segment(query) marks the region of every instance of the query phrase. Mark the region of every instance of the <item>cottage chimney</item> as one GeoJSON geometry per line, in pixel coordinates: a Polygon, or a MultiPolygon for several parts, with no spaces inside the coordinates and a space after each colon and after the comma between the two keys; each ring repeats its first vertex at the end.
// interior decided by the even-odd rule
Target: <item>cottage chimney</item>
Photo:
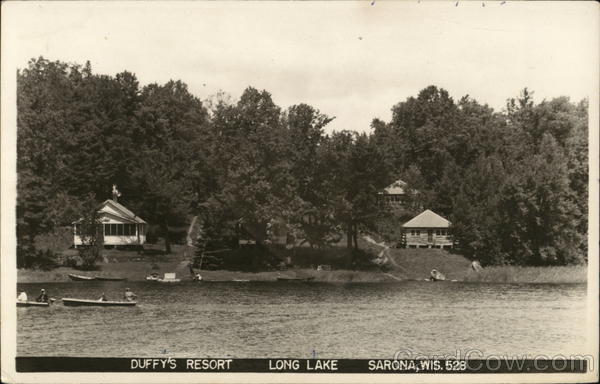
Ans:
{"type": "Polygon", "coordinates": [[[118,202],[118,197],[122,196],[121,195],[121,194],[118,190],[116,184],[113,184],[112,189],[112,197],[113,201],[118,202]]]}

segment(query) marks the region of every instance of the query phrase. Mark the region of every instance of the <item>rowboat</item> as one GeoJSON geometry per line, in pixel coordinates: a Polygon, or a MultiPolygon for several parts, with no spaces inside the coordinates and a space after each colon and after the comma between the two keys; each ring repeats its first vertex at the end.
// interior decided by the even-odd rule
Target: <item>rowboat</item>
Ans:
{"type": "Polygon", "coordinates": [[[17,307],[49,307],[50,303],[49,302],[45,302],[25,301],[21,301],[17,300],[17,307]]]}
{"type": "Polygon", "coordinates": [[[95,276],[96,281],[97,280],[104,281],[121,281],[126,280],[126,278],[112,277],[95,276]]]}
{"type": "Polygon", "coordinates": [[[87,276],[72,274],[68,274],[68,276],[71,280],[78,281],[88,281],[95,280],[95,277],[91,276],[87,276]]]}
{"type": "Polygon", "coordinates": [[[135,306],[137,302],[133,301],[105,301],[84,299],[66,298],[62,298],[62,301],[65,306],[135,306]]]}
{"type": "Polygon", "coordinates": [[[251,280],[245,279],[234,279],[231,281],[236,282],[248,282],[251,280]]]}
{"type": "Polygon", "coordinates": [[[282,277],[277,277],[277,281],[293,281],[306,282],[314,280],[315,277],[300,278],[282,277]]]}

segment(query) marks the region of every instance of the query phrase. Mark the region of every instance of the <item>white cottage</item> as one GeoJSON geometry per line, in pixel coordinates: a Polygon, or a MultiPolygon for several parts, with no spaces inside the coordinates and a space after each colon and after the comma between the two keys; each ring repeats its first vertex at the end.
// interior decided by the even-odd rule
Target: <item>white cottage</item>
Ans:
{"type": "MultiPolygon", "coordinates": [[[[115,246],[120,245],[143,245],[146,239],[147,223],[121,204],[114,200],[109,199],[102,203],[98,211],[102,225],[103,244],[115,246]]],[[[82,241],[79,235],[78,222],[74,222],[74,247],[82,245],[82,241]]]]}
{"type": "Polygon", "coordinates": [[[426,210],[407,222],[402,226],[404,231],[404,243],[407,248],[453,248],[453,242],[449,233],[449,229],[451,224],[448,220],[438,215],[430,210],[426,210]]]}

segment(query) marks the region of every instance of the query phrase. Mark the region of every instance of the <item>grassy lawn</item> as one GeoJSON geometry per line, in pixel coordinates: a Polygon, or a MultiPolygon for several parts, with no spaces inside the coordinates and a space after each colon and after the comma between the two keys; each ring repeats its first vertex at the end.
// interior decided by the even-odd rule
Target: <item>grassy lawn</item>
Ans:
{"type": "Polygon", "coordinates": [[[464,276],[464,281],[475,282],[514,283],[587,283],[587,266],[563,266],[541,267],[494,266],[491,266],[478,272],[470,271],[464,276]]]}
{"type": "Polygon", "coordinates": [[[441,272],[449,279],[453,279],[462,280],[469,270],[471,262],[463,256],[451,253],[446,250],[436,249],[390,249],[388,254],[391,259],[389,265],[392,270],[391,273],[403,279],[423,279],[428,278],[431,270],[436,269],[441,272]]]}

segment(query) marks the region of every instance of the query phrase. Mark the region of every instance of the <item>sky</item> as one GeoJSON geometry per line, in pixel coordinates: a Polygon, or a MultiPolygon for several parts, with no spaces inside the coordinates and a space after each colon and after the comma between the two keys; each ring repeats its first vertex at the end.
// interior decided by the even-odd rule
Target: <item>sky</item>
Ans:
{"type": "Polygon", "coordinates": [[[236,101],[247,86],[268,90],[277,104],[283,108],[300,103],[308,103],[327,115],[336,117],[326,130],[369,131],[373,117],[389,121],[392,106],[432,84],[446,89],[455,100],[467,94],[499,111],[504,107],[506,99],[517,96],[525,86],[534,91],[535,101],[566,95],[576,102],[597,89],[598,47],[598,7],[593,3],[493,2],[415,1],[400,2],[382,1],[329,2],[158,2],[3,2],[3,53],[9,52],[11,64],[23,69],[31,58],[41,56],[50,59],[82,64],[89,60],[95,73],[114,75],[125,70],[135,73],[141,84],[163,83],[171,79],[184,81],[193,94],[203,100],[223,90],[236,101]]]}

